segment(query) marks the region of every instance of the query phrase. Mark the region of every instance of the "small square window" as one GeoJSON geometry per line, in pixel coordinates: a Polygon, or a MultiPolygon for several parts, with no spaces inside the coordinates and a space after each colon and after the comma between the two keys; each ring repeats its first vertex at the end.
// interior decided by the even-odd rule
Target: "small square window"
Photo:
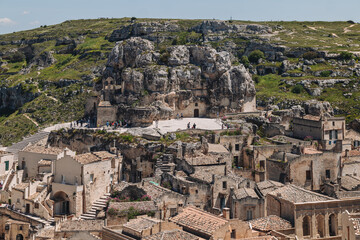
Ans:
{"type": "Polygon", "coordinates": [[[195,103],[196,108],[198,105],[198,103],[195,103]]]}
{"type": "Polygon", "coordinates": [[[223,181],[222,186],[223,184],[223,189],[227,189],[227,182],[225,181],[223,181]]]}
{"type": "Polygon", "coordinates": [[[39,203],[35,203],[34,205],[35,209],[38,209],[39,207],[39,203]]]}
{"type": "Polygon", "coordinates": [[[326,172],[326,178],[329,179],[330,179],[330,174],[331,174],[329,169],[327,169],[326,172]]]}
{"type": "Polygon", "coordinates": [[[23,230],[23,227],[21,226],[20,225],[19,230],[23,230]]]}
{"type": "Polygon", "coordinates": [[[239,151],[240,147],[240,144],[235,144],[235,151],[239,151]]]}

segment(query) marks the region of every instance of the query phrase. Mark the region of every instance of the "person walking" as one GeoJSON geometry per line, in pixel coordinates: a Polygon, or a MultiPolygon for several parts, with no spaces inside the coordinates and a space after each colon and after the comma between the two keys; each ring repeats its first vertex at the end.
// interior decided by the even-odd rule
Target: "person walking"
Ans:
{"type": "Polygon", "coordinates": [[[188,121],[187,128],[190,129],[190,127],[191,123],[189,122],[188,121]]]}
{"type": "Polygon", "coordinates": [[[196,124],[194,122],[193,126],[193,129],[196,129],[196,124]]]}

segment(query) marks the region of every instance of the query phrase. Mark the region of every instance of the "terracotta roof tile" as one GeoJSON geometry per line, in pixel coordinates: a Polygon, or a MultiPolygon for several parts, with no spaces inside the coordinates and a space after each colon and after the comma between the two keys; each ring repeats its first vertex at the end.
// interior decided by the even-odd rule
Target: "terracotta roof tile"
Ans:
{"type": "Polygon", "coordinates": [[[352,176],[342,176],[341,179],[341,187],[349,191],[355,190],[360,184],[360,179],[356,177],[352,176]]]}
{"type": "Polygon", "coordinates": [[[64,151],[63,150],[62,148],[52,147],[43,146],[37,145],[29,145],[22,150],[24,152],[31,152],[43,154],[48,154],[57,155],[64,151]]]}
{"type": "Polygon", "coordinates": [[[141,232],[144,230],[151,228],[161,222],[161,220],[155,218],[143,217],[138,217],[140,218],[130,220],[130,221],[123,225],[123,231],[126,232],[126,228],[139,232],[141,232]]]}
{"type": "Polygon", "coordinates": [[[266,217],[254,219],[248,222],[251,224],[252,228],[258,230],[262,231],[281,230],[288,229],[292,228],[292,227],[291,223],[286,220],[281,218],[281,217],[275,215],[271,215],[266,217]]]}
{"type": "Polygon", "coordinates": [[[150,211],[156,211],[157,209],[156,205],[155,205],[154,201],[141,201],[137,202],[110,202],[109,204],[109,208],[113,208],[119,211],[126,211],[131,207],[132,207],[139,210],[150,211]]]}
{"type": "Polygon", "coordinates": [[[13,189],[18,190],[24,192],[22,191],[26,191],[25,190],[29,185],[29,183],[23,183],[25,182],[21,183],[13,187],[13,189]]]}
{"type": "Polygon", "coordinates": [[[187,207],[182,212],[175,216],[169,219],[170,221],[175,223],[179,225],[211,236],[216,230],[225,225],[229,223],[227,220],[196,208],[194,207],[187,207]]]}
{"type": "Polygon", "coordinates": [[[146,240],[199,240],[199,237],[196,236],[189,233],[185,232],[181,230],[175,229],[177,230],[172,230],[160,232],[144,238],[142,239],[146,240]]]}
{"type": "Polygon", "coordinates": [[[100,151],[102,152],[96,152],[88,153],[77,155],[75,156],[75,160],[82,164],[87,164],[99,161],[103,161],[108,160],[111,158],[115,158],[116,156],[117,155],[104,151],[100,151]]]}
{"type": "Polygon", "coordinates": [[[257,185],[261,193],[265,196],[269,193],[279,188],[285,186],[282,183],[270,180],[268,180],[261,182],[257,183],[257,185]]]}
{"type": "Polygon", "coordinates": [[[253,198],[260,199],[260,198],[256,193],[254,189],[250,188],[242,188],[234,190],[234,194],[236,199],[243,199],[248,197],[253,198]]]}
{"type": "Polygon", "coordinates": [[[50,160],[45,160],[43,159],[39,161],[38,164],[38,165],[43,166],[51,166],[52,161],[50,160]]]}
{"type": "Polygon", "coordinates": [[[334,198],[333,198],[313,192],[299,187],[291,184],[289,184],[275,190],[269,193],[269,194],[278,198],[286,200],[293,203],[316,202],[319,201],[325,201],[334,200],[334,198]]]}

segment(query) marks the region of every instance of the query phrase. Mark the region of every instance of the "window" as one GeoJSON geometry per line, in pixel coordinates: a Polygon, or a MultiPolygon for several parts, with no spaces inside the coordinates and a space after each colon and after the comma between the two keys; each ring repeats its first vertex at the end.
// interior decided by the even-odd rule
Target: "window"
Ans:
{"type": "Polygon", "coordinates": [[[306,180],[311,180],[311,172],[312,171],[308,170],[306,172],[306,180]]]}
{"type": "Polygon", "coordinates": [[[39,207],[39,203],[35,203],[34,205],[35,209],[38,209],[39,207]]]}
{"type": "Polygon", "coordinates": [[[8,171],[9,169],[9,161],[5,161],[5,171],[8,171]]]}
{"type": "Polygon", "coordinates": [[[326,171],[326,178],[329,179],[330,179],[330,170],[328,168],[326,171]]]}
{"type": "Polygon", "coordinates": [[[331,145],[331,141],[329,141],[329,145],[331,145]]]}
{"type": "Polygon", "coordinates": [[[338,139],[338,130],[335,130],[334,132],[335,136],[334,134],[334,139],[338,139]]]}
{"type": "Polygon", "coordinates": [[[247,188],[250,188],[250,183],[251,182],[247,181],[247,186],[246,184],[247,188]]]}
{"type": "Polygon", "coordinates": [[[239,151],[240,147],[240,144],[235,144],[235,151],[239,151]]]}
{"type": "Polygon", "coordinates": [[[227,182],[225,181],[223,181],[222,186],[223,184],[223,189],[227,189],[227,182]]]}
{"type": "Polygon", "coordinates": [[[94,174],[90,174],[90,182],[93,182],[94,178],[94,174]]]}
{"type": "Polygon", "coordinates": [[[65,184],[65,176],[63,175],[61,175],[61,183],[64,184],[65,184]]]}
{"type": "Polygon", "coordinates": [[[198,190],[195,190],[195,193],[198,194],[198,190]]]}
{"type": "Polygon", "coordinates": [[[237,165],[239,157],[238,156],[234,156],[234,161],[235,165],[237,165]]]}
{"type": "Polygon", "coordinates": [[[195,103],[196,108],[198,105],[198,103],[195,103]]]}
{"type": "Polygon", "coordinates": [[[335,126],[335,122],[333,120],[332,125],[335,126]]]}
{"type": "Polygon", "coordinates": [[[236,230],[232,230],[231,234],[231,238],[236,238],[236,230]]]}
{"type": "Polygon", "coordinates": [[[21,226],[19,226],[19,230],[23,230],[23,227],[21,226]]]}
{"type": "Polygon", "coordinates": [[[253,218],[253,214],[252,210],[247,210],[247,220],[252,220],[253,218]]]}

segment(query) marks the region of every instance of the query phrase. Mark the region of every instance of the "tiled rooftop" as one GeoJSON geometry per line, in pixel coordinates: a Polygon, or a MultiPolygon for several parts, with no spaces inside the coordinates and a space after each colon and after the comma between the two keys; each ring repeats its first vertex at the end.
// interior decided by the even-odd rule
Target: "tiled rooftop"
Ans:
{"type": "Polygon", "coordinates": [[[113,208],[118,210],[119,211],[126,211],[131,207],[132,207],[139,210],[150,211],[156,211],[157,209],[156,205],[155,205],[154,201],[138,201],[136,202],[110,202],[109,204],[109,208],[113,208]]]}
{"type": "Polygon", "coordinates": [[[109,160],[110,158],[114,158],[117,156],[114,154],[112,154],[106,151],[102,151],[98,152],[86,153],[78,155],[75,156],[75,160],[82,164],[87,164],[99,161],[109,160]]]}
{"type": "Polygon", "coordinates": [[[198,155],[198,156],[191,157],[193,156],[187,156],[186,155],[185,160],[189,165],[196,166],[200,166],[213,165],[217,165],[222,164],[226,162],[226,159],[222,157],[220,157],[216,155],[198,155]]]}
{"type": "Polygon", "coordinates": [[[257,183],[257,185],[261,193],[265,196],[270,192],[274,191],[274,190],[284,186],[282,183],[270,180],[268,180],[261,182],[257,183]]]}
{"type": "Polygon", "coordinates": [[[194,207],[187,207],[182,212],[175,216],[169,219],[170,221],[182,226],[208,235],[212,235],[216,230],[225,225],[229,223],[227,220],[196,208],[194,207]]]}
{"type": "Polygon", "coordinates": [[[345,189],[346,190],[351,191],[356,189],[360,184],[360,179],[356,177],[352,176],[342,176],[341,179],[341,187],[345,189]]]}
{"type": "Polygon", "coordinates": [[[29,185],[29,183],[22,182],[24,183],[21,183],[13,187],[13,189],[15,189],[21,191],[25,191],[25,190],[29,185]]]}
{"type": "Polygon", "coordinates": [[[126,232],[126,228],[139,232],[141,232],[146,229],[151,228],[161,222],[161,220],[155,218],[145,217],[138,217],[137,219],[133,219],[123,225],[124,232],[126,232]]]}
{"type": "Polygon", "coordinates": [[[229,152],[223,145],[219,144],[208,144],[209,147],[208,150],[209,153],[229,153],[229,152]]]}
{"type": "Polygon", "coordinates": [[[320,120],[320,116],[309,115],[305,115],[304,117],[303,115],[303,119],[315,121],[319,121],[320,120]]]}
{"type": "Polygon", "coordinates": [[[52,161],[50,160],[45,160],[43,159],[39,161],[38,164],[38,165],[43,166],[51,166],[52,161]]]}
{"type": "Polygon", "coordinates": [[[61,222],[59,226],[59,230],[64,231],[73,231],[73,230],[77,231],[84,230],[97,231],[101,231],[104,225],[104,221],[102,220],[66,220],[68,221],[61,222]]]}
{"type": "Polygon", "coordinates": [[[289,184],[275,190],[269,193],[269,194],[274,196],[280,199],[283,199],[293,203],[315,202],[321,201],[325,201],[334,200],[334,198],[333,198],[313,192],[310,191],[299,187],[294,185],[289,184]]]}
{"type": "Polygon", "coordinates": [[[147,237],[143,238],[145,240],[199,240],[199,237],[183,231],[181,230],[177,230],[177,229],[175,230],[170,230],[157,233],[147,237]]]}
{"type": "Polygon", "coordinates": [[[274,215],[270,215],[270,216],[254,219],[248,222],[251,224],[252,228],[258,230],[262,231],[281,230],[288,229],[292,228],[292,227],[291,223],[286,220],[281,218],[281,217],[274,215]]]}
{"type": "Polygon", "coordinates": [[[49,154],[56,155],[60,154],[63,150],[62,148],[52,147],[38,145],[34,144],[36,145],[29,145],[22,150],[24,152],[30,152],[44,154],[49,154]]]}
{"type": "Polygon", "coordinates": [[[250,188],[242,188],[234,190],[234,194],[236,199],[243,199],[248,197],[257,199],[261,199],[260,198],[256,193],[254,189],[250,188]]]}

